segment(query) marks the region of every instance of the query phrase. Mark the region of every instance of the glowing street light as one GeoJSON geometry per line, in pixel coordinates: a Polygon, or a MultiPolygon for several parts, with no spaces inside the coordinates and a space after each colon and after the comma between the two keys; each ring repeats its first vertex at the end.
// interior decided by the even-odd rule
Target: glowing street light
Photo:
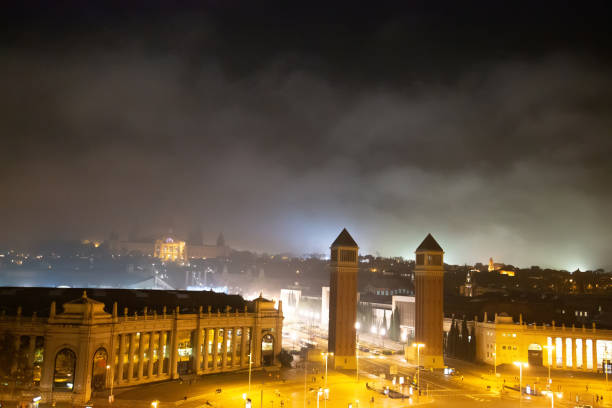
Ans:
{"type": "Polygon", "coordinates": [[[151,408],[158,408],[159,401],[157,400],[153,401],[151,403],[151,408]]]}
{"type": "Polygon", "coordinates": [[[249,354],[249,376],[248,391],[248,395],[250,395],[251,391],[251,380],[252,362],[252,350],[249,354]]]}
{"type": "Polygon", "coordinates": [[[110,394],[108,398],[109,402],[109,404],[112,404],[114,401],[113,389],[114,383],[114,372],[110,370],[111,368],[111,366],[107,364],[106,366],[107,374],[108,375],[109,371],[111,375],[110,380],[111,383],[110,394]]]}
{"type": "Polygon", "coordinates": [[[552,357],[551,359],[550,354],[554,349],[555,351],[555,346],[553,345],[545,345],[544,348],[547,349],[548,353],[548,358],[550,363],[548,365],[548,380],[549,388],[551,385],[551,373],[552,357]]]}
{"type": "Polygon", "coordinates": [[[528,367],[528,363],[524,362],[520,362],[516,361],[518,362],[514,362],[514,366],[515,365],[519,367],[519,387],[520,395],[519,404],[520,402],[523,394],[522,385],[522,368],[525,367],[525,368],[528,367]]]}
{"type": "Polygon", "coordinates": [[[418,391],[417,396],[417,401],[418,401],[420,393],[420,349],[426,346],[425,345],[424,343],[413,343],[413,347],[417,347],[417,387],[418,391]]]}
{"type": "Polygon", "coordinates": [[[326,353],[321,353],[322,357],[326,358],[325,359],[325,384],[324,382],[325,387],[327,387],[328,369],[328,358],[331,354],[332,357],[334,354],[333,352],[324,352],[326,353]]]}

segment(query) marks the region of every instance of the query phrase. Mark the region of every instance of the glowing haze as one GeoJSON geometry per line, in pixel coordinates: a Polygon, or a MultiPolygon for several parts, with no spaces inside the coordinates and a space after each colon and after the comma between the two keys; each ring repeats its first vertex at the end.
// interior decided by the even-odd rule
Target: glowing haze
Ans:
{"type": "Polygon", "coordinates": [[[594,9],[577,24],[571,10],[557,9],[559,19],[544,24],[547,8],[502,10],[435,12],[426,9],[382,10],[377,12],[303,9],[271,13],[236,3],[224,6],[213,3],[204,9],[156,10],[97,9],[82,5],[63,16],[64,10],[14,11],[0,59],[1,151],[0,244],[25,246],[41,240],[108,236],[114,230],[125,236],[135,228],[145,237],[171,229],[186,236],[195,224],[201,224],[206,241],[212,242],[221,230],[232,247],[267,252],[324,253],[342,227],[347,227],[365,253],[408,257],[429,231],[445,249],[448,263],[486,262],[489,257],[518,266],[540,265],[567,269],[612,267],[611,179],[612,89],[607,22],[594,9]]]}

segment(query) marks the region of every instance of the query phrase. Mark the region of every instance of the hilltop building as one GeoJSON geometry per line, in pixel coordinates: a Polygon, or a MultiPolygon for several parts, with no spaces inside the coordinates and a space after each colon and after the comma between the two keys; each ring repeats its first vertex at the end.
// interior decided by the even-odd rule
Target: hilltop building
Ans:
{"type": "Polygon", "coordinates": [[[231,250],[227,244],[222,234],[220,234],[215,245],[207,245],[185,241],[178,238],[173,233],[169,233],[164,236],[156,240],[144,240],[140,241],[136,240],[120,241],[116,235],[111,236],[111,238],[108,242],[108,246],[111,253],[116,255],[135,254],[154,257],[166,261],[186,262],[190,259],[203,259],[226,258],[230,256],[231,250]]]}

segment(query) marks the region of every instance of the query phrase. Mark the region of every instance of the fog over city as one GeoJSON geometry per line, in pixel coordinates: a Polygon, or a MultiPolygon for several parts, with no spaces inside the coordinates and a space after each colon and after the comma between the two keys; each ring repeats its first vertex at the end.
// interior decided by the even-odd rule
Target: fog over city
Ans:
{"type": "Polygon", "coordinates": [[[343,226],[349,229],[364,253],[410,257],[426,233],[433,233],[446,252],[445,262],[458,264],[488,261],[488,257],[521,266],[538,265],[570,270],[611,268],[612,205],[610,185],[612,140],[610,54],[604,45],[610,38],[602,18],[596,19],[587,46],[568,35],[549,36],[546,30],[567,24],[572,11],[561,6],[556,19],[541,21],[547,11],[536,7],[512,36],[490,39],[497,26],[508,28],[513,10],[503,10],[490,22],[470,14],[460,24],[447,15],[420,7],[406,18],[381,9],[371,15],[362,10],[346,16],[341,29],[332,24],[344,10],[280,12],[275,18],[255,9],[216,5],[205,11],[162,7],[146,16],[158,23],[143,25],[142,16],[109,14],[103,8],[81,6],[64,16],[60,9],[41,11],[36,19],[17,18],[11,23],[0,54],[0,133],[4,142],[0,153],[0,246],[28,247],[43,241],[90,238],[105,239],[114,231],[124,236],[136,228],[149,237],[171,230],[185,237],[196,223],[203,227],[205,241],[213,242],[222,231],[234,248],[271,253],[324,253],[343,226]],[[452,22],[471,28],[457,35],[445,26],[452,22]]]}

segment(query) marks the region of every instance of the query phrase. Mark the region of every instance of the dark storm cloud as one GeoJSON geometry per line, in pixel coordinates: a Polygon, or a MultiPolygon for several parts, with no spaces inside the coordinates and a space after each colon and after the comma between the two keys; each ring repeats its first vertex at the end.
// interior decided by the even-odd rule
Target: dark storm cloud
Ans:
{"type": "MultiPolygon", "coordinates": [[[[252,27],[230,36],[227,26],[209,16],[196,26],[193,18],[179,17],[180,24],[166,24],[155,34],[122,26],[112,29],[127,36],[121,40],[98,33],[69,32],[49,41],[22,39],[2,52],[0,68],[3,148],[1,154],[3,192],[0,241],[10,243],[53,237],[104,236],[114,229],[124,234],[138,224],[144,233],[157,233],[171,227],[185,235],[194,223],[202,223],[208,241],[223,230],[233,246],[267,251],[323,251],[340,228],[347,225],[365,252],[409,256],[427,231],[435,233],[453,263],[484,261],[489,256],[519,265],[538,264],[569,268],[612,266],[607,246],[612,236],[610,220],[610,174],[612,81],[606,59],[589,57],[572,49],[551,49],[535,58],[528,53],[470,61],[441,69],[416,61],[406,73],[371,64],[339,70],[362,57],[354,46],[342,51],[336,46],[354,37],[345,33],[317,52],[302,43],[293,47],[269,33],[246,44],[230,38],[256,32],[252,27]]],[[[396,49],[386,52],[379,47],[406,37],[394,19],[354,36],[376,53],[377,64],[397,63],[396,49]]],[[[452,47],[426,57],[431,60],[450,54],[452,47]]]]}

